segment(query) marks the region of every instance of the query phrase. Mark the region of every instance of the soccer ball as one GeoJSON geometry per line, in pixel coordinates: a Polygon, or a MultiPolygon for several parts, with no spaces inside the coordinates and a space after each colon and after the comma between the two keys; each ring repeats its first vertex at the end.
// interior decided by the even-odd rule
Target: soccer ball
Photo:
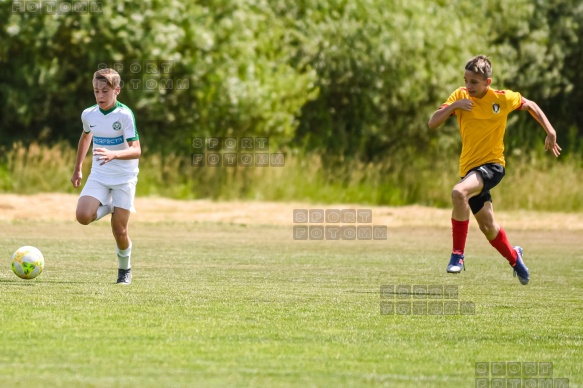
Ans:
{"type": "Polygon", "coordinates": [[[33,279],[40,275],[44,267],[44,258],[41,252],[37,248],[30,246],[23,246],[14,253],[12,257],[12,270],[17,276],[23,279],[33,279]]]}

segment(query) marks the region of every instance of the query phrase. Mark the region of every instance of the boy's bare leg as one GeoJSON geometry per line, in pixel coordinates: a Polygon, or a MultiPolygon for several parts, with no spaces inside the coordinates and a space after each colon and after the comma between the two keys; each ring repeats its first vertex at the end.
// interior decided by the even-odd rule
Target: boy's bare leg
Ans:
{"type": "Polygon", "coordinates": [[[452,217],[455,220],[462,221],[469,220],[471,212],[468,202],[470,198],[477,195],[482,191],[483,185],[483,181],[482,176],[478,173],[472,170],[464,179],[454,186],[452,193],[452,202],[453,206],[452,217]]]}
{"type": "Polygon", "coordinates": [[[522,258],[523,254],[523,249],[519,246],[512,246],[509,242],[504,230],[499,224],[495,222],[492,202],[487,201],[483,207],[475,216],[480,228],[490,243],[509,263],[513,267],[515,275],[517,275],[521,284],[525,285],[528,284],[530,278],[528,269],[525,265],[522,258]]]}
{"type": "Polygon", "coordinates": [[[453,206],[452,215],[452,235],[453,241],[452,252],[449,263],[446,270],[449,273],[459,273],[464,267],[464,252],[469,224],[469,220],[471,212],[469,204],[469,199],[480,193],[483,187],[483,179],[479,173],[472,171],[462,181],[455,185],[452,191],[452,202],[453,206]]]}
{"type": "Polygon", "coordinates": [[[101,204],[99,200],[93,197],[89,196],[83,196],[79,198],[76,211],[76,218],[79,223],[83,225],[87,225],[96,220],[97,216],[97,210],[101,204]]]}

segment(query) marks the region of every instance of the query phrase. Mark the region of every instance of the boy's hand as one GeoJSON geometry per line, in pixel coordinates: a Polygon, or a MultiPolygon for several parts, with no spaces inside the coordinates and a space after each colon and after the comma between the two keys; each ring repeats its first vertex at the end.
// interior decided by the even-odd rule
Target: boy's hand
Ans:
{"type": "Polygon", "coordinates": [[[467,111],[471,111],[473,107],[473,102],[469,99],[462,99],[454,102],[452,105],[455,105],[455,108],[467,111]]]}
{"type": "Polygon", "coordinates": [[[546,151],[550,150],[556,158],[557,157],[559,156],[562,149],[556,142],[556,134],[548,134],[545,140],[545,151],[546,151]]]}
{"type": "Polygon", "coordinates": [[[101,161],[100,165],[102,165],[116,158],[116,154],[115,151],[112,151],[105,148],[95,148],[93,151],[94,156],[96,156],[96,161],[101,161]]]}
{"type": "Polygon", "coordinates": [[[74,187],[75,188],[79,187],[80,184],[82,179],[82,172],[80,171],[74,171],[71,181],[74,187]]]}

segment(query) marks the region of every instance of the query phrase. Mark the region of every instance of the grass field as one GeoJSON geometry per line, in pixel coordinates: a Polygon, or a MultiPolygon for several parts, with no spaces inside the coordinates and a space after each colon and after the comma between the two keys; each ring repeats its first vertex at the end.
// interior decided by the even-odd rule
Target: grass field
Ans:
{"type": "MultiPolygon", "coordinates": [[[[538,213],[527,213],[506,228],[511,242],[524,246],[526,264],[531,268],[531,284],[522,287],[505,262],[472,225],[468,239],[467,270],[460,275],[445,274],[451,235],[446,222],[422,225],[397,216],[401,211],[393,209],[394,219],[373,218],[388,226],[388,240],[364,241],[297,241],[292,238],[292,215],[288,208],[272,209],[273,219],[256,212],[255,218],[219,218],[219,209],[203,218],[199,213],[168,215],[167,220],[148,207],[149,217],[139,213],[129,227],[134,243],[133,260],[134,283],[130,286],[117,286],[113,239],[106,219],[86,227],[73,223],[69,202],[51,219],[24,217],[0,218],[0,387],[177,387],[236,386],[279,387],[385,386],[396,387],[476,387],[476,362],[552,362],[552,377],[569,379],[569,387],[583,387],[583,250],[581,246],[581,215],[571,215],[571,227],[551,222],[547,231],[538,213]],[[402,301],[398,296],[380,299],[382,285],[457,286],[459,302],[474,302],[474,313],[449,315],[381,315],[381,302],[402,301]],[[36,245],[46,257],[45,271],[37,280],[25,281],[14,276],[9,267],[11,253],[21,245],[36,245]]],[[[215,204],[202,207],[228,210],[230,204],[215,204]]],[[[373,208],[373,216],[389,210],[373,208]]],[[[4,205],[2,212],[8,215],[11,205],[4,205]]],[[[511,216],[501,213],[501,220],[511,216]]]]}

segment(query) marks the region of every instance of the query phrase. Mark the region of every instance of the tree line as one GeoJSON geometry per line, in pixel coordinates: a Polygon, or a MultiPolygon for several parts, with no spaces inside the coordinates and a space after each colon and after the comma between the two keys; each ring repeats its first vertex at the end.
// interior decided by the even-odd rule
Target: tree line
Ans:
{"type": "MultiPolygon", "coordinates": [[[[50,10],[39,1],[9,1],[0,3],[0,147],[8,147],[15,142],[68,142],[75,146],[81,132],[80,111],[94,103],[91,82],[92,73],[102,66],[117,68],[124,82],[119,100],[134,109],[144,147],[160,153],[189,152],[193,137],[268,137],[272,147],[318,153],[332,164],[351,159],[374,163],[395,158],[421,158],[460,151],[457,129],[453,122],[435,132],[428,129],[427,120],[456,87],[462,86],[464,62],[477,54],[489,55],[493,63],[493,88],[512,89],[539,103],[557,130],[564,152],[580,157],[583,153],[581,142],[583,135],[583,70],[583,2],[571,0],[510,2],[498,0],[477,3],[466,0],[449,1],[347,0],[198,0],[146,0],[137,2],[120,0],[103,2],[89,1],[75,9],[75,1],[56,1],[50,10]]],[[[545,134],[528,114],[512,114],[506,142],[509,149],[528,152],[531,147],[541,147],[545,134]]]]}

